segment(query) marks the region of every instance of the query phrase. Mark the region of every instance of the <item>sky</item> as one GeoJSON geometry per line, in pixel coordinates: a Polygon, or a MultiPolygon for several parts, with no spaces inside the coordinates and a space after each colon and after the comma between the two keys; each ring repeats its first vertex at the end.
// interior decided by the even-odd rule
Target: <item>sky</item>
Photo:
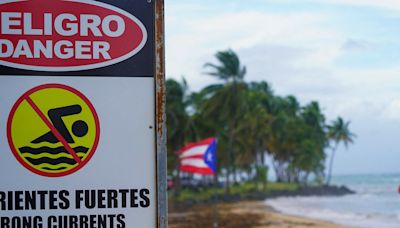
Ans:
{"type": "Polygon", "coordinates": [[[303,106],[311,101],[318,101],[326,116],[328,123],[340,116],[351,122],[350,128],[357,136],[354,143],[347,148],[340,146],[334,164],[334,174],[355,174],[400,173],[400,141],[399,137],[400,119],[400,1],[396,0],[232,0],[166,0],[166,63],[167,77],[181,80],[183,76],[188,81],[191,91],[196,91],[217,80],[205,74],[204,63],[215,62],[214,53],[230,48],[237,52],[243,65],[247,67],[246,81],[268,81],[276,94],[281,96],[295,95],[303,106]]]}

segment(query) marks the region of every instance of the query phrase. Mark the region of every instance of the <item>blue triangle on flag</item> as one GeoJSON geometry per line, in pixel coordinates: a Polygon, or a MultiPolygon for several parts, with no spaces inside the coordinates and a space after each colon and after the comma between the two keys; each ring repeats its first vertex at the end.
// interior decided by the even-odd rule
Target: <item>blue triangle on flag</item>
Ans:
{"type": "Polygon", "coordinates": [[[216,153],[216,140],[213,140],[212,142],[207,149],[207,150],[204,155],[204,157],[203,157],[205,162],[209,167],[209,168],[213,170],[214,173],[218,172],[217,171],[216,165],[217,167],[216,160],[217,162],[216,153]]]}

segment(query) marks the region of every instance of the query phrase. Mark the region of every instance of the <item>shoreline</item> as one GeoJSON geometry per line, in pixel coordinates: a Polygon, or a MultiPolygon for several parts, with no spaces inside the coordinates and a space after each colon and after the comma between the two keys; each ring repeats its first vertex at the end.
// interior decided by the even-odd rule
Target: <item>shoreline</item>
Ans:
{"type": "Polygon", "coordinates": [[[218,197],[217,201],[221,203],[232,203],[242,201],[263,201],[267,199],[272,199],[280,197],[312,196],[342,196],[351,194],[355,194],[355,192],[345,186],[338,186],[332,185],[328,186],[324,185],[322,186],[311,186],[301,187],[295,190],[275,190],[264,192],[256,191],[252,191],[245,193],[225,195],[226,194],[215,195],[211,198],[205,199],[191,199],[180,201],[174,203],[172,199],[170,200],[169,205],[176,209],[183,209],[198,205],[213,204],[218,197]]]}
{"type": "Polygon", "coordinates": [[[287,228],[289,227],[294,228],[317,227],[326,228],[344,228],[344,226],[338,225],[333,223],[320,220],[284,214],[275,210],[265,202],[256,200],[258,201],[242,201],[227,203],[219,203],[216,209],[214,204],[193,206],[189,208],[177,210],[171,210],[168,215],[169,227],[174,228],[179,228],[192,227],[196,228],[205,227],[213,227],[213,221],[218,218],[219,227],[227,227],[232,228],[249,227],[262,228],[266,227],[287,228]]]}
{"type": "Polygon", "coordinates": [[[349,227],[342,224],[338,224],[334,222],[336,221],[325,220],[320,218],[309,217],[302,215],[297,215],[291,214],[284,212],[280,211],[270,204],[268,202],[264,201],[263,203],[268,207],[272,208],[272,210],[283,217],[291,219],[300,219],[300,221],[308,221],[312,223],[316,223],[316,224],[305,226],[304,227],[316,226],[317,227],[337,228],[344,228],[349,227]]]}
{"type": "Polygon", "coordinates": [[[176,228],[192,228],[214,227],[213,221],[218,217],[219,227],[235,228],[250,227],[265,228],[263,227],[290,228],[318,227],[325,228],[344,228],[345,226],[339,225],[332,222],[282,213],[276,210],[265,201],[267,200],[282,197],[309,196],[341,196],[354,193],[355,192],[344,186],[309,186],[307,187],[301,187],[295,190],[276,190],[265,192],[248,192],[244,194],[222,195],[218,196],[217,206],[215,206],[215,198],[204,199],[202,200],[193,198],[188,200],[180,201],[174,201],[170,197],[168,217],[169,227],[176,228]]]}

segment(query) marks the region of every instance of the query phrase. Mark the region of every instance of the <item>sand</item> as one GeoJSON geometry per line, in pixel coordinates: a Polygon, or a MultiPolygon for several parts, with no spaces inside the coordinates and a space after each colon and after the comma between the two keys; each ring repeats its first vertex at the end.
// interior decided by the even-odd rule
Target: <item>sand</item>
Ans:
{"type": "Polygon", "coordinates": [[[343,226],[336,225],[332,223],[282,214],[277,212],[263,202],[261,201],[243,201],[245,202],[227,203],[218,204],[218,213],[215,213],[215,210],[212,205],[207,205],[195,206],[188,208],[175,209],[171,208],[169,210],[169,228],[213,228],[213,222],[216,217],[218,217],[219,228],[225,227],[234,228],[260,228],[265,227],[288,228],[303,228],[307,227],[326,228],[343,228],[343,226]]]}

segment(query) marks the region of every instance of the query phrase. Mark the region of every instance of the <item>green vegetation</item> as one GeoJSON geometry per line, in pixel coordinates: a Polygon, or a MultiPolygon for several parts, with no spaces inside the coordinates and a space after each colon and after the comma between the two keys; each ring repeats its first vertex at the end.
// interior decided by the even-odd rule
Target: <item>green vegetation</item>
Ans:
{"type": "MultiPolygon", "coordinates": [[[[298,189],[300,185],[293,183],[268,183],[267,189],[263,190],[257,187],[256,183],[251,181],[243,182],[244,183],[236,184],[231,186],[231,195],[238,195],[242,197],[245,197],[253,193],[265,193],[265,194],[282,191],[294,191],[298,189]]],[[[208,187],[210,188],[204,188],[195,190],[191,189],[183,189],[178,196],[174,198],[174,202],[182,202],[190,200],[202,201],[213,200],[217,197],[225,195],[224,189],[222,188],[208,187]]]]}
{"type": "MultiPolygon", "coordinates": [[[[179,160],[175,153],[187,143],[213,136],[218,138],[217,155],[219,176],[224,175],[226,182],[225,193],[234,193],[247,185],[237,185],[240,176],[243,181],[243,174],[247,173],[246,178],[267,191],[279,185],[266,182],[268,170],[273,169],[277,176],[277,182],[295,183],[304,185],[316,179],[320,184],[326,180],[325,165],[328,151],[332,151],[333,155],[341,141],[347,146],[352,141],[354,136],[349,129],[349,122],[345,122],[340,117],[329,126],[318,102],[314,101],[302,106],[294,95],[284,96],[275,95],[270,85],[266,81],[256,82],[245,82],[246,67],[241,64],[238,56],[231,50],[218,52],[215,56],[218,64],[208,63],[204,65],[208,75],[219,79],[220,83],[210,85],[197,92],[189,93],[187,81],[180,82],[172,79],[166,81],[167,94],[168,160],[168,171],[170,175],[179,176],[179,160]],[[265,167],[265,154],[269,154],[273,159],[273,167],[265,167]]],[[[185,198],[187,193],[183,191],[179,197],[185,198]]],[[[179,190],[179,178],[176,178],[176,185],[179,190]]],[[[329,172],[329,180],[332,172],[329,172]]],[[[208,195],[206,191],[202,194],[208,195]]]]}

